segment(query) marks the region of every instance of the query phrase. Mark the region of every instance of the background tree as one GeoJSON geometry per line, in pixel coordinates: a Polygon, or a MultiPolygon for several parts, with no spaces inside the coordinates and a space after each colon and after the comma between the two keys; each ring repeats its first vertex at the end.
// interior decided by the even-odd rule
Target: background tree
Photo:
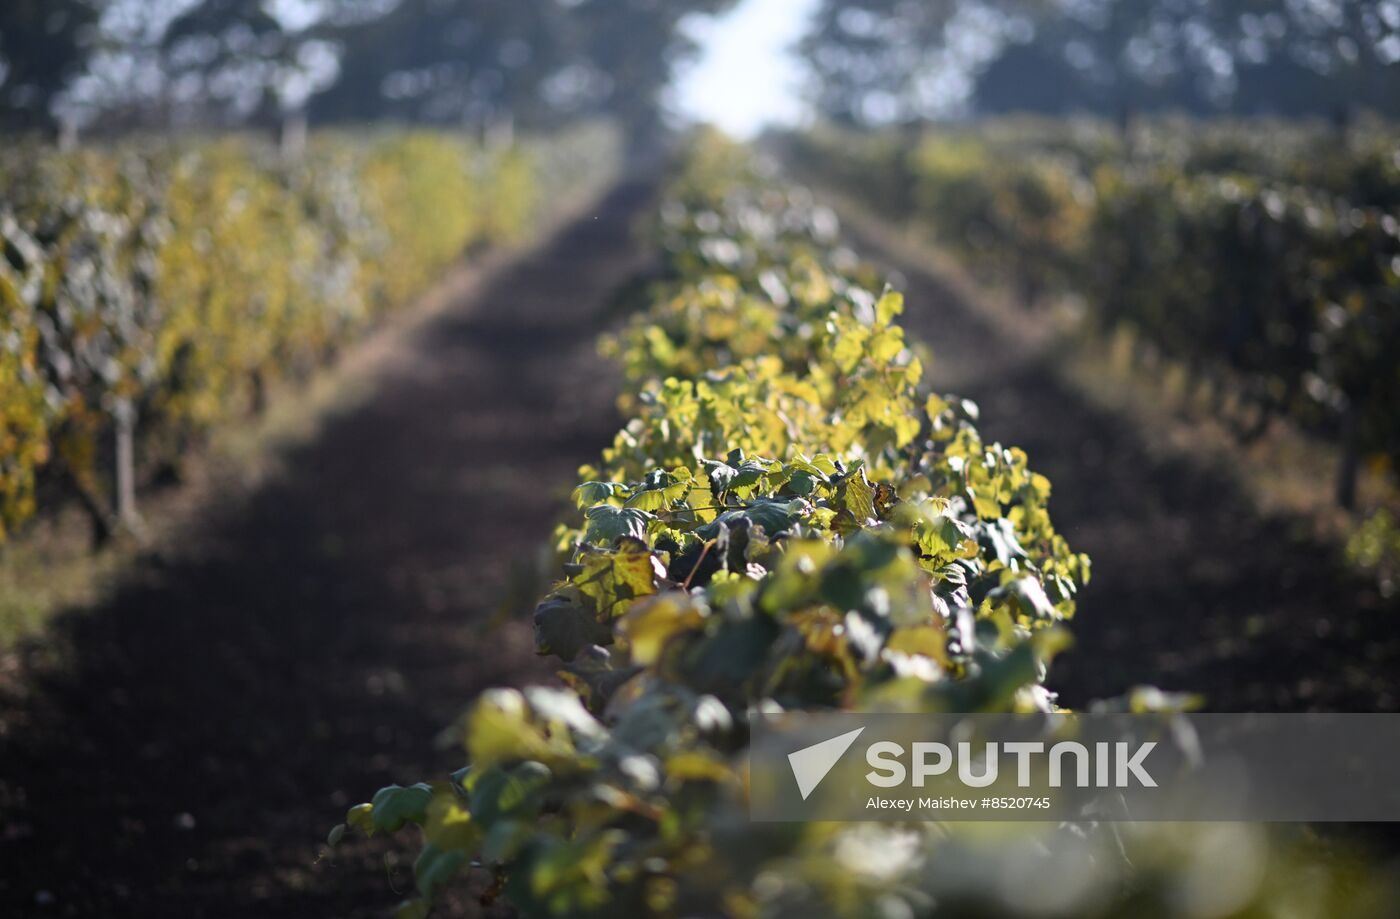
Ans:
{"type": "Polygon", "coordinates": [[[68,118],[111,130],[178,124],[231,125],[270,121],[305,108],[313,120],[343,122],[382,120],[485,127],[507,121],[545,127],[580,115],[605,114],[618,118],[636,137],[654,133],[660,118],[659,95],[692,48],[682,24],[689,15],[721,12],[736,0],[553,0],[539,3],[501,0],[17,0],[0,18],[0,48],[27,49],[8,69],[14,75],[0,86],[38,118],[58,109],[68,118]]]}
{"type": "Polygon", "coordinates": [[[83,66],[85,47],[99,11],[89,0],[5,0],[0,6],[0,130],[44,128],[51,124],[51,106],[54,99],[83,66]]]}
{"type": "Polygon", "coordinates": [[[619,118],[637,136],[655,127],[659,116],[658,92],[668,83],[674,68],[692,49],[679,25],[688,14],[720,12],[735,0],[576,0],[548,3],[521,3],[516,0],[404,0],[383,16],[329,24],[323,33],[342,47],[340,79],[312,103],[313,116],[334,120],[380,117],[441,122],[487,122],[506,113],[525,123],[546,123],[583,114],[605,113],[619,118]]]}
{"type": "Polygon", "coordinates": [[[540,87],[568,55],[565,30],[566,7],[560,4],[519,3],[512,0],[402,0],[390,12],[371,18],[331,19],[319,31],[340,49],[338,80],[314,100],[311,111],[318,119],[342,121],[389,118],[397,120],[448,123],[485,122],[509,110],[525,120],[535,120],[546,108],[540,100],[540,87]]]}
{"type": "Polygon", "coordinates": [[[1035,111],[1049,113],[1085,110],[1114,115],[1127,110],[1173,109],[1202,114],[1334,114],[1343,107],[1360,106],[1391,115],[1400,114],[1400,3],[1389,0],[1234,0],[977,0],[962,2],[897,0],[823,0],[811,34],[801,45],[812,75],[812,97],[821,113],[840,121],[874,122],[969,112],[1035,111]]]}

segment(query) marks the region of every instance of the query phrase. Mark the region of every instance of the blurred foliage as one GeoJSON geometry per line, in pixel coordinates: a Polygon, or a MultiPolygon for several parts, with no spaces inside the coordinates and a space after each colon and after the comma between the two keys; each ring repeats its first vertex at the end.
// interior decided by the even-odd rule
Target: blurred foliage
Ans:
{"type": "Polygon", "coordinates": [[[416,121],[485,123],[510,116],[526,124],[551,124],[560,117],[605,113],[621,121],[630,134],[640,138],[659,127],[657,95],[691,47],[679,25],[687,15],[722,12],[733,0],[693,0],[659,3],[648,0],[578,0],[566,3],[520,3],[513,0],[405,0],[378,16],[331,17],[317,30],[343,46],[340,78],[310,104],[314,116],[340,120],[389,117],[416,121]]]}
{"type": "Polygon", "coordinates": [[[920,356],[903,338],[900,295],[866,288],[867,270],[835,245],[836,223],[804,191],[779,186],[743,149],[704,133],[696,138],[654,225],[668,266],[647,310],[602,345],[626,367],[623,406],[635,415],[573,494],[580,514],[557,531],[563,576],[535,612],[537,649],[562,659],[564,688],[503,689],[484,693],[464,719],[468,765],[444,781],[383,788],[330,834],[334,845],[350,827],[372,834],[418,825],[424,843],[415,866],[418,897],[401,906],[401,917],[425,916],[435,894],[469,863],[493,869],[513,906],[529,916],[911,916],[1172,917],[1384,915],[1386,892],[1376,877],[1338,858],[1303,855],[1250,827],[983,827],[942,824],[753,824],[747,819],[747,722],[751,711],[833,710],[1036,712],[1056,709],[1042,682],[1089,566],[1055,532],[1046,511],[1051,483],[1028,468],[1025,453],[980,438],[974,404],[926,389],[920,356]]]}
{"type": "Polygon", "coordinates": [[[111,455],[108,443],[117,411],[134,411],[140,422],[139,445],[145,465],[174,460],[210,426],[261,404],[267,386],[279,378],[302,378],[391,309],[404,306],[470,245],[519,241],[537,221],[542,203],[570,186],[604,177],[616,155],[608,130],[596,127],[517,148],[486,149],[455,135],[425,132],[315,135],[303,156],[288,157],[247,137],[171,144],[140,141],[61,154],[40,145],[13,147],[0,154],[0,172],[9,191],[0,205],[0,390],[0,524],[8,531],[35,511],[36,472],[43,470],[59,490],[79,493],[90,512],[105,516],[111,455]]]}
{"type": "Polygon", "coordinates": [[[1013,283],[1031,299],[1044,292],[1072,293],[1087,303],[1092,321],[1107,331],[1123,323],[1135,328],[1162,351],[1208,375],[1218,366],[1240,375],[1263,418],[1282,412],[1345,443],[1349,462],[1400,455],[1400,160],[1393,131],[1383,126],[1360,131],[1345,145],[1327,133],[1277,125],[1200,125],[1178,120],[1141,124],[1127,139],[1101,125],[1012,120],[908,134],[853,135],[828,130],[793,140],[793,152],[804,164],[893,213],[919,220],[979,275],[1013,283]]]}
{"type": "Polygon", "coordinates": [[[979,114],[1091,112],[1110,117],[1162,111],[1340,117],[1355,108],[1400,115],[1400,10],[1392,0],[1332,0],[1328,2],[1176,0],[822,0],[801,48],[811,76],[813,101],[821,114],[840,123],[879,124],[972,111],[979,114]]]}
{"type": "Polygon", "coordinates": [[[330,0],[279,3],[266,0],[14,0],[0,9],[0,130],[74,128],[103,132],[176,126],[220,127],[294,125],[305,116],[317,124],[381,122],[507,130],[512,123],[531,131],[554,130],[582,118],[609,117],[637,144],[655,144],[663,131],[660,99],[677,68],[695,48],[684,24],[689,17],[724,12],[735,0],[578,0],[526,3],[510,0],[330,0]]]}
{"type": "Polygon", "coordinates": [[[82,68],[85,58],[85,37],[97,22],[100,8],[98,0],[7,0],[0,8],[0,126],[11,128],[32,128],[47,125],[49,120],[48,104],[82,68]]]}
{"type": "Polygon", "coordinates": [[[1377,575],[1382,592],[1388,597],[1400,594],[1400,525],[1389,511],[1384,509],[1375,513],[1364,522],[1348,543],[1347,552],[1349,559],[1354,565],[1373,572],[1377,575]]]}

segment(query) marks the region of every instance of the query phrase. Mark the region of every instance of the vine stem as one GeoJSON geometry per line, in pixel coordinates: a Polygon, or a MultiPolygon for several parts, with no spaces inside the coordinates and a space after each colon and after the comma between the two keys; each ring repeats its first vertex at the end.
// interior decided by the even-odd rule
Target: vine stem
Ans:
{"type": "Polygon", "coordinates": [[[709,552],[715,544],[715,540],[710,540],[705,543],[704,547],[692,569],[683,583],[682,588],[687,591],[690,589],[692,581],[709,552]]]}

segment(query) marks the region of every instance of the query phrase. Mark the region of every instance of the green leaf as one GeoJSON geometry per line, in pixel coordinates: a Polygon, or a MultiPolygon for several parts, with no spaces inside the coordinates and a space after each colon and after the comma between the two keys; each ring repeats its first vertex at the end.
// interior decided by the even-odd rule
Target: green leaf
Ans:
{"type": "Polygon", "coordinates": [[[705,539],[714,539],[719,535],[721,525],[733,530],[740,521],[746,521],[759,526],[770,536],[787,531],[803,517],[810,506],[802,499],[785,500],[764,498],[757,500],[745,507],[729,510],[720,515],[714,522],[696,530],[697,535],[705,539]]]}
{"type": "Polygon", "coordinates": [[[553,774],[543,763],[527,761],[511,769],[494,768],[485,773],[473,784],[470,794],[470,808],[472,817],[488,828],[506,817],[529,820],[534,819],[543,803],[538,793],[547,786],[553,774]]]}
{"type": "Polygon", "coordinates": [[[798,496],[810,496],[816,489],[817,480],[808,472],[799,469],[793,473],[786,484],[787,489],[798,496]]]}
{"type": "Polygon", "coordinates": [[[666,491],[662,489],[646,489],[635,492],[626,502],[626,507],[651,512],[662,510],[668,503],[666,491]]]}
{"type": "Polygon", "coordinates": [[[536,651],[541,654],[552,654],[567,662],[573,661],[583,649],[592,645],[606,645],[612,642],[611,628],[597,621],[593,613],[571,598],[555,594],[540,603],[534,611],[534,630],[536,651]]]}
{"type": "Polygon", "coordinates": [[[645,540],[649,522],[655,519],[653,515],[636,508],[620,508],[609,505],[601,505],[587,509],[585,513],[587,524],[584,537],[585,541],[596,544],[607,544],[624,537],[645,540]]]}
{"type": "Polygon", "coordinates": [[[718,494],[722,493],[728,489],[738,473],[737,469],[723,462],[707,460],[703,462],[703,467],[710,482],[714,493],[718,494]]]}
{"type": "Polygon", "coordinates": [[[363,803],[353,807],[347,812],[346,825],[359,830],[367,835],[372,835],[375,831],[373,812],[374,808],[371,803],[363,803]]]}
{"type": "Polygon", "coordinates": [[[425,821],[427,807],[432,795],[432,788],[423,782],[407,787],[392,785],[381,789],[372,799],[372,811],[373,825],[376,830],[388,832],[398,831],[407,821],[421,825],[425,821]]]}
{"type": "Polygon", "coordinates": [[[752,616],[741,619],[727,620],[692,646],[687,646],[684,670],[692,687],[703,692],[711,692],[723,698],[731,696],[751,678],[768,655],[770,648],[778,633],[778,626],[771,617],[752,616]]]}
{"type": "Polygon", "coordinates": [[[863,467],[856,470],[843,481],[840,491],[840,500],[843,507],[850,512],[857,522],[862,524],[876,518],[874,503],[875,489],[867,479],[863,467]]]}
{"type": "Polygon", "coordinates": [[[606,502],[625,488],[622,484],[614,482],[605,482],[593,481],[580,484],[573,492],[573,499],[580,508],[588,507],[606,502]]]}

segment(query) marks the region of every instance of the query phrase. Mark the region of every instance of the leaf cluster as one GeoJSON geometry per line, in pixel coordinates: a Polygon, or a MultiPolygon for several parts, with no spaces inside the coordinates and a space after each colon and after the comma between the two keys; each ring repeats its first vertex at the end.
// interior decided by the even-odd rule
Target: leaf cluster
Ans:
{"type": "Polygon", "coordinates": [[[1007,120],[923,136],[911,145],[906,138],[821,132],[792,141],[797,158],[861,195],[874,194],[889,212],[917,217],[958,257],[984,276],[1010,280],[1029,300],[1046,293],[1070,294],[1087,305],[1090,320],[1102,331],[1129,327],[1162,352],[1211,378],[1228,371],[1265,418],[1281,412],[1326,435],[1351,437],[1358,448],[1384,463],[1400,449],[1400,381],[1394,356],[1400,352],[1400,172],[1392,127],[1360,129],[1348,143],[1305,126],[1162,121],[1140,125],[1126,140],[1096,125],[1007,120]]]}
{"type": "Polygon", "coordinates": [[[324,134],[313,137],[303,156],[291,159],[248,137],[173,144],[132,141],[107,149],[87,148],[68,153],[23,144],[0,153],[0,174],[7,190],[0,200],[0,538],[35,512],[36,478],[44,470],[61,491],[77,489],[95,501],[106,491],[113,459],[109,441],[119,411],[138,418],[138,448],[145,465],[178,459],[191,442],[235,414],[259,407],[265,389],[278,379],[302,379],[393,309],[405,306],[471,245],[519,240],[536,222],[539,203],[572,181],[606,174],[612,139],[592,129],[541,144],[489,150],[454,134],[398,131],[377,136],[324,134]]]}
{"type": "MultiPolygon", "coordinates": [[[[917,711],[1050,711],[1055,703],[1041,683],[1090,567],[1054,530],[1046,509],[1051,483],[1029,468],[1024,452],[982,440],[973,403],[928,391],[917,356],[897,322],[904,303],[896,291],[872,292],[860,283],[861,268],[841,273],[821,217],[757,219],[761,201],[804,201],[803,193],[779,190],[734,147],[706,137],[696,144],[662,209],[670,281],[657,289],[653,306],[609,345],[622,359],[634,417],[574,492],[579,516],[558,531],[564,575],[535,612],[537,649],[560,658],[565,688],[487,693],[466,716],[466,766],[413,815],[427,839],[419,892],[431,896],[444,852],[497,867],[514,904],[528,914],[759,914],[780,909],[762,879],[777,870],[830,912],[846,897],[875,895],[871,881],[847,870],[816,882],[805,873],[830,854],[831,829],[814,826],[734,837],[746,814],[746,750],[749,712],[859,708],[917,711]],[[703,329],[715,291],[728,291],[744,319],[703,329]],[[652,345],[663,327],[676,350],[663,358],[652,345]],[[735,261],[709,258],[723,241],[743,253],[735,261]]],[[[379,803],[353,810],[350,821],[378,829],[379,803]]]]}

